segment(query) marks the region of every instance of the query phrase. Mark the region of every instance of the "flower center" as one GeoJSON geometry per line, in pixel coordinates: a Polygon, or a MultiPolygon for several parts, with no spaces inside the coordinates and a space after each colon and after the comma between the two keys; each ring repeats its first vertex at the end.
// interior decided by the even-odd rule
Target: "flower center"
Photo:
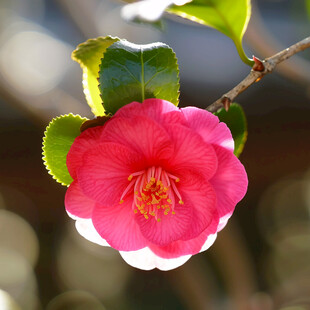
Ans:
{"type": "Polygon", "coordinates": [[[130,182],[124,191],[120,199],[120,204],[124,202],[124,199],[129,192],[134,191],[134,197],[132,207],[134,213],[140,212],[147,220],[151,216],[155,218],[158,222],[161,220],[159,216],[161,214],[167,215],[171,210],[171,214],[175,214],[175,202],[177,199],[179,204],[184,204],[176,185],[180,180],[179,178],[165,171],[160,167],[156,167],[152,167],[129,175],[128,180],[130,182]]]}

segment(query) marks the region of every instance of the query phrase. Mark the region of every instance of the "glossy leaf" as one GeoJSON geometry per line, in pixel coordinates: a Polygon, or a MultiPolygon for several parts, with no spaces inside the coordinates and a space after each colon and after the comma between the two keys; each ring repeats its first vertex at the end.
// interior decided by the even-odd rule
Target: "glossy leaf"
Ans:
{"type": "Polygon", "coordinates": [[[245,115],[243,110],[241,106],[236,103],[232,103],[227,113],[224,107],[218,111],[214,114],[219,117],[220,121],[226,123],[231,131],[235,144],[234,154],[239,157],[243,150],[245,143],[247,139],[247,123],[245,115]]]}
{"type": "Polygon", "coordinates": [[[81,44],[73,51],[72,55],[72,59],[78,62],[83,70],[83,87],[85,96],[88,103],[91,109],[95,116],[102,116],[105,114],[98,86],[99,68],[102,59],[107,48],[115,42],[119,40],[118,38],[108,36],[106,37],[99,37],[95,39],[90,39],[85,42],[81,44]]]}
{"type": "Polygon", "coordinates": [[[253,66],[253,61],[248,58],[245,53],[242,46],[242,39],[247,27],[251,13],[251,5],[250,0],[193,0],[193,1],[182,6],[173,6],[167,10],[168,12],[207,26],[217,29],[232,39],[235,44],[241,59],[247,64],[253,66]]]}
{"type": "Polygon", "coordinates": [[[162,43],[156,43],[145,45],[136,45],[124,40],[122,40],[110,46],[106,51],[100,67],[99,78],[99,87],[105,110],[108,113],[114,114],[118,109],[127,104],[134,101],[142,102],[148,98],[158,98],[167,100],[177,105],[179,94],[179,72],[176,58],[174,53],[171,48],[162,43]]]}
{"type": "Polygon", "coordinates": [[[76,137],[80,134],[80,127],[83,122],[87,120],[86,118],[83,118],[78,115],[68,114],[70,115],[64,115],[53,119],[50,123],[46,129],[45,134],[43,140],[43,158],[44,164],[49,172],[55,180],[63,185],[69,185],[73,180],[70,175],[67,168],[66,164],[66,160],[67,154],[76,137]]]}

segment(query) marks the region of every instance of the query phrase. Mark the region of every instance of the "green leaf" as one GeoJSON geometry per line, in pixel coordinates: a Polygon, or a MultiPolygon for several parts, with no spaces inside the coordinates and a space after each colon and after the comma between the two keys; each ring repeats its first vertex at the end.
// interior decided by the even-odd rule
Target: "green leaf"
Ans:
{"type": "Polygon", "coordinates": [[[80,127],[87,118],[83,118],[78,115],[68,114],[53,119],[49,124],[45,132],[45,135],[43,139],[43,160],[48,172],[52,175],[55,180],[63,185],[69,185],[73,180],[70,175],[67,168],[66,163],[66,158],[70,148],[73,143],[75,138],[80,134],[80,127]]]}
{"type": "Polygon", "coordinates": [[[310,19],[310,0],[306,0],[306,4],[305,2],[306,6],[306,7],[309,19],[310,19]]]}
{"type": "Polygon", "coordinates": [[[115,37],[108,36],[106,37],[99,37],[95,39],[90,39],[85,42],[81,44],[73,51],[72,55],[72,59],[79,63],[83,71],[83,86],[84,92],[87,102],[95,116],[101,116],[105,115],[104,109],[102,103],[98,86],[99,68],[101,61],[107,48],[119,39],[115,37]]]}
{"type": "Polygon", "coordinates": [[[253,66],[254,62],[247,57],[242,46],[242,39],[247,27],[251,13],[251,5],[250,0],[194,0],[182,6],[173,6],[167,10],[168,12],[182,17],[198,23],[204,25],[217,29],[232,39],[235,44],[240,57],[247,65],[253,66]]]}
{"type": "Polygon", "coordinates": [[[113,44],[107,49],[100,65],[99,80],[99,87],[105,110],[108,113],[114,114],[118,109],[127,104],[134,101],[142,102],[148,98],[158,98],[167,100],[177,105],[179,94],[179,72],[176,58],[174,53],[171,48],[162,43],[156,43],[145,45],[136,45],[124,40],[122,40],[113,44]]]}
{"type": "Polygon", "coordinates": [[[243,110],[241,106],[236,103],[232,103],[227,113],[224,107],[218,111],[214,114],[219,117],[220,121],[226,123],[230,130],[232,134],[235,144],[234,154],[239,157],[243,150],[245,143],[247,139],[247,123],[245,115],[243,110]]]}

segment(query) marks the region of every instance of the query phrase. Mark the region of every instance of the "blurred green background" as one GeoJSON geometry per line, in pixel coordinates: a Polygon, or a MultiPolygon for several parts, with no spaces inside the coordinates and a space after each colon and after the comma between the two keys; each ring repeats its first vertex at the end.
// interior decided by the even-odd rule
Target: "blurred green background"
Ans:
{"type": "MultiPolygon", "coordinates": [[[[165,30],[161,32],[148,26],[128,24],[120,19],[122,3],[110,0],[0,0],[0,309],[51,310],[119,310],[132,309],[249,310],[310,310],[310,55],[309,50],[278,67],[276,72],[251,87],[236,99],[244,107],[248,120],[248,141],[240,158],[247,170],[249,177],[249,187],[247,195],[237,207],[234,215],[213,246],[207,252],[195,256],[183,266],[170,272],[151,271],[145,272],[128,266],[116,251],[92,244],[79,236],[74,227],[74,222],[67,217],[63,202],[66,188],[56,183],[47,173],[41,161],[41,146],[44,129],[53,117],[70,112],[92,117],[82,91],[81,68],[69,58],[75,46],[89,38],[111,34],[136,43],[164,42],[172,47],[179,59],[181,86],[181,106],[193,105],[204,108],[240,81],[250,70],[239,58],[232,42],[219,32],[171,17],[165,18],[165,30]]],[[[304,1],[274,0],[259,0],[253,3],[253,15],[244,41],[247,52],[265,58],[309,35],[310,24],[304,1]]]]}

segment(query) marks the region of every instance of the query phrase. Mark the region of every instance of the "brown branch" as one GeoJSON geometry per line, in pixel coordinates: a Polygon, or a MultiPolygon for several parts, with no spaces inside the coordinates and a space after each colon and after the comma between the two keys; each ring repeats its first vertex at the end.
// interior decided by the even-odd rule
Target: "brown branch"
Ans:
{"type": "Polygon", "coordinates": [[[223,96],[207,107],[207,110],[211,112],[215,112],[224,106],[226,110],[229,108],[229,104],[234,101],[236,97],[254,83],[259,81],[263,77],[267,74],[272,72],[278,64],[296,54],[310,47],[310,36],[304,39],[284,50],[262,61],[261,61],[254,57],[255,63],[249,75],[236,86],[231,90],[223,95],[223,96]]]}

